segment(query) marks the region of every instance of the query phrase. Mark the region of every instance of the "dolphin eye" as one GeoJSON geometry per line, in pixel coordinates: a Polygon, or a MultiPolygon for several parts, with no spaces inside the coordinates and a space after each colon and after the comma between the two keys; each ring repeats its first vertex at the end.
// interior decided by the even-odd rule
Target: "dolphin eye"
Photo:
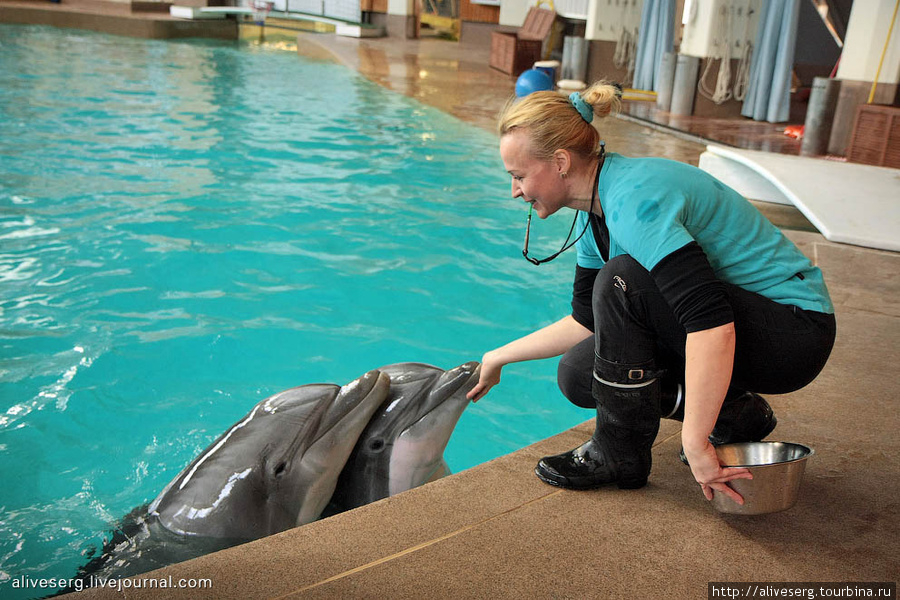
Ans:
{"type": "Polygon", "coordinates": [[[281,475],[285,470],[286,468],[286,463],[284,462],[280,462],[276,467],[274,471],[274,475],[277,476],[281,475]]]}
{"type": "Polygon", "coordinates": [[[377,452],[381,451],[384,448],[385,444],[384,440],[380,438],[376,438],[370,442],[369,446],[370,450],[377,452]]]}

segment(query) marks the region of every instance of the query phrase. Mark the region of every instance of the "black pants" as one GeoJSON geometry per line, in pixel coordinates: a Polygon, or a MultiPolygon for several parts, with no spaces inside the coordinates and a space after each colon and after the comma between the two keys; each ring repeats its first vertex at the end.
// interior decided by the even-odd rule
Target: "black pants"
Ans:
{"type": "MultiPolygon", "coordinates": [[[[597,275],[593,291],[595,335],[574,346],[561,358],[558,369],[558,381],[561,391],[573,403],[584,408],[595,408],[591,385],[595,354],[608,361],[625,365],[655,361],[657,369],[665,369],[664,382],[683,383],[686,333],[646,269],[628,255],[612,258],[597,275]]],[[[726,284],[726,291],[735,316],[736,345],[731,388],[735,391],[749,391],[766,394],[780,394],[795,391],[810,383],[824,367],[833,347],[836,329],[834,315],[803,310],[793,306],[780,304],[734,285],[726,284]]]]}

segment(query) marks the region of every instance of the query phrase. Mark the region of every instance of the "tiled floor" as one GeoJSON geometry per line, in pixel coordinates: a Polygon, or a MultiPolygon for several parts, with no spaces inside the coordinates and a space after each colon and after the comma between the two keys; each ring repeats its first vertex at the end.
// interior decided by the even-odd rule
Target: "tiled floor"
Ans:
{"type": "MultiPolygon", "coordinates": [[[[836,306],[839,336],[830,362],[817,380],[799,392],[770,398],[780,419],[772,438],[807,443],[818,452],[809,463],[798,505],[786,512],[752,518],[719,515],[706,503],[685,467],[678,462],[679,424],[665,420],[654,448],[654,470],[648,487],[635,491],[608,489],[577,493],[545,486],[531,474],[537,458],[579,445],[591,432],[590,422],[512,454],[392,498],[297,529],[155,572],[156,576],[211,578],[212,590],[90,590],[74,598],[704,598],[710,581],[893,581],[900,572],[896,541],[900,536],[900,444],[896,403],[896,366],[900,360],[900,255],[826,242],[786,206],[772,209],[790,238],[823,269],[836,306]]],[[[354,40],[321,35],[300,37],[301,51],[336,58],[377,82],[487,128],[513,89],[512,80],[487,68],[484,54],[439,41],[354,40]]],[[[629,155],[664,155],[695,164],[703,145],[681,134],[675,135],[625,119],[608,120],[604,134],[610,147],[629,155]]],[[[774,134],[755,127],[748,129],[734,124],[737,145],[759,143],[774,134]]],[[[726,131],[725,124],[708,122],[693,133],[726,131]]]]}

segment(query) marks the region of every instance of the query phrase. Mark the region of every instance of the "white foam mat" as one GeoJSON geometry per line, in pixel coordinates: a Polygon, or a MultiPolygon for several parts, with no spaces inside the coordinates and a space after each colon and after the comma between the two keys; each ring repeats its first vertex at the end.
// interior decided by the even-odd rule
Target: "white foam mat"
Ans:
{"type": "Polygon", "coordinates": [[[900,169],[896,169],[821,159],[710,145],[700,158],[700,167],[750,199],[795,205],[827,240],[883,250],[900,251],[900,169]]]}

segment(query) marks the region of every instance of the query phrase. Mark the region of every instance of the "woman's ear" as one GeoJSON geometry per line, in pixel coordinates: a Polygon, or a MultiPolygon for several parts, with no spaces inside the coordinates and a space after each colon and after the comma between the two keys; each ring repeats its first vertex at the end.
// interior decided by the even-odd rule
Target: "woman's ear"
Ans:
{"type": "Polygon", "coordinates": [[[554,153],[553,157],[557,167],[559,174],[568,174],[572,166],[571,155],[569,151],[562,149],[557,149],[554,153]]]}

